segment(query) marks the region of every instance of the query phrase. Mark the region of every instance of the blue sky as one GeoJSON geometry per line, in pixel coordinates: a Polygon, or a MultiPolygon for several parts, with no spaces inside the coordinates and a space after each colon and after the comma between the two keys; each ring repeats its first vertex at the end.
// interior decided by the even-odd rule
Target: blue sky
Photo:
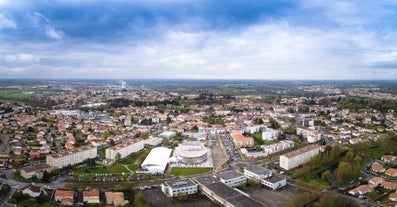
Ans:
{"type": "Polygon", "coordinates": [[[0,0],[0,78],[49,78],[152,79],[328,79],[397,79],[397,1],[369,0],[329,1],[319,0],[146,0],[0,0]]]}

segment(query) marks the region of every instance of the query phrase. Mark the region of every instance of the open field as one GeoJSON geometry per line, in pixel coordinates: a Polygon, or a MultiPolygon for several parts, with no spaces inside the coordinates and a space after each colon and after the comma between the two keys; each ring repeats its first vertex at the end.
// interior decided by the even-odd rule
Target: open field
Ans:
{"type": "Polygon", "coordinates": [[[29,98],[35,95],[33,94],[25,94],[21,91],[19,90],[8,90],[0,89],[0,102],[10,102],[14,103],[15,102],[19,104],[24,103],[22,102],[29,98]]]}

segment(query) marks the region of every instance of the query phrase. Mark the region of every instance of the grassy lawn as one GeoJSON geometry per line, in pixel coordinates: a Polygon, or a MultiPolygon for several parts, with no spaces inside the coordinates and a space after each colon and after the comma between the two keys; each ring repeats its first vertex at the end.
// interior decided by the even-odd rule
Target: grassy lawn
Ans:
{"type": "Polygon", "coordinates": [[[213,168],[196,168],[178,167],[173,167],[170,174],[177,175],[185,176],[186,175],[191,175],[203,173],[208,172],[213,170],[213,168]]]}
{"type": "Polygon", "coordinates": [[[118,162],[118,163],[126,165],[133,164],[138,160],[142,160],[142,162],[144,158],[149,154],[150,150],[149,149],[145,149],[142,151],[137,153],[122,160],[118,162]]]}
{"type": "Polygon", "coordinates": [[[117,163],[113,164],[113,165],[105,167],[103,165],[97,164],[96,167],[85,167],[79,168],[75,170],[75,174],[94,173],[131,173],[122,165],[117,163]]]}

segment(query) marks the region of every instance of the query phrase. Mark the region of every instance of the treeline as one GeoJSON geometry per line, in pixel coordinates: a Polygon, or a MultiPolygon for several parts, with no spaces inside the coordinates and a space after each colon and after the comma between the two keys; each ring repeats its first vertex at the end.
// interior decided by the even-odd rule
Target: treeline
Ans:
{"type": "Polygon", "coordinates": [[[301,168],[296,171],[296,175],[299,177],[304,176],[309,176],[313,175],[310,173],[319,168],[328,167],[335,164],[339,159],[343,152],[339,146],[337,145],[331,147],[329,146],[325,147],[325,152],[321,153],[318,154],[311,158],[309,162],[305,164],[301,168]]]}

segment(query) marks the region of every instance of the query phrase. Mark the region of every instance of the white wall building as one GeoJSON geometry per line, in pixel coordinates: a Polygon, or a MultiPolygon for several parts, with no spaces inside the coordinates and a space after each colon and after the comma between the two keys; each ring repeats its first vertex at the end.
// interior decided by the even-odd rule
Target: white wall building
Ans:
{"type": "Polygon", "coordinates": [[[187,164],[196,164],[201,163],[206,161],[209,157],[210,150],[203,145],[203,144],[198,141],[185,141],[177,146],[174,151],[174,155],[178,160],[179,162],[187,164]]]}
{"type": "Polygon", "coordinates": [[[218,176],[221,182],[225,184],[230,187],[234,187],[238,186],[247,182],[247,178],[243,173],[236,171],[225,171],[227,172],[220,173],[218,176]]]}
{"type": "Polygon", "coordinates": [[[60,153],[47,155],[46,158],[46,164],[50,166],[54,169],[60,169],[70,165],[74,165],[85,161],[88,159],[92,159],[97,157],[97,147],[93,146],[86,146],[80,148],[60,153]]]}
{"type": "Polygon", "coordinates": [[[297,127],[297,135],[301,135],[305,138],[306,138],[309,143],[312,143],[317,141],[321,139],[322,137],[322,136],[321,132],[317,131],[319,130],[319,127],[297,127]]]}
{"type": "Polygon", "coordinates": [[[118,153],[120,154],[120,159],[124,158],[143,149],[144,149],[144,143],[143,139],[134,139],[132,140],[127,142],[121,143],[112,147],[106,149],[105,152],[105,158],[115,160],[118,153]]]}
{"type": "Polygon", "coordinates": [[[319,148],[317,145],[313,144],[285,154],[280,156],[279,160],[281,169],[282,168],[288,170],[295,168],[309,161],[311,157],[316,156],[319,152],[319,148]]]}
{"type": "Polygon", "coordinates": [[[183,193],[190,195],[190,194],[194,194],[198,192],[198,184],[194,183],[193,181],[189,179],[184,179],[186,180],[171,181],[167,181],[161,185],[161,189],[163,193],[167,196],[172,197],[176,197],[178,194],[183,193]]]}
{"type": "Polygon", "coordinates": [[[247,177],[247,178],[251,179],[260,180],[271,177],[272,175],[272,171],[268,169],[265,169],[265,168],[253,165],[254,166],[249,166],[245,168],[244,169],[244,173],[247,177]]]}
{"type": "Polygon", "coordinates": [[[274,190],[278,189],[286,185],[286,178],[283,178],[279,176],[273,174],[271,170],[263,168],[264,167],[254,166],[249,166],[244,169],[244,173],[248,178],[258,180],[262,183],[261,184],[274,190]]]}
{"type": "Polygon", "coordinates": [[[294,142],[289,140],[283,140],[278,143],[273,144],[269,145],[262,145],[261,148],[262,148],[265,155],[267,156],[274,153],[281,152],[281,151],[289,149],[294,147],[294,142]]]}
{"type": "Polygon", "coordinates": [[[143,169],[150,172],[154,174],[163,174],[167,166],[168,162],[168,160],[173,150],[165,147],[156,147],[158,148],[153,148],[148,155],[141,165],[142,169],[143,169]]]}
{"type": "Polygon", "coordinates": [[[262,132],[262,139],[265,140],[269,141],[276,140],[277,140],[280,133],[280,131],[278,130],[273,129],[269,128],[266,128],[265,131],[262,132]]]}
{"type": "Polygon", "coordinates": [[[287,182],[286,183],[286,178],[283,178],[276,175],[273,175],[272,177],[261,180],[261,184],[262,184],[267,187],[272,188],[270,189],[274,190],[278,189],[284,186],[286,186],[287,182]]]}
{"type": "Polygon", "coordinates": [[[169,139],[176,136],[176,132],[168,131],[164,131],[166,132],[163,132],[158,135],[159,137],[169,139]]]}

